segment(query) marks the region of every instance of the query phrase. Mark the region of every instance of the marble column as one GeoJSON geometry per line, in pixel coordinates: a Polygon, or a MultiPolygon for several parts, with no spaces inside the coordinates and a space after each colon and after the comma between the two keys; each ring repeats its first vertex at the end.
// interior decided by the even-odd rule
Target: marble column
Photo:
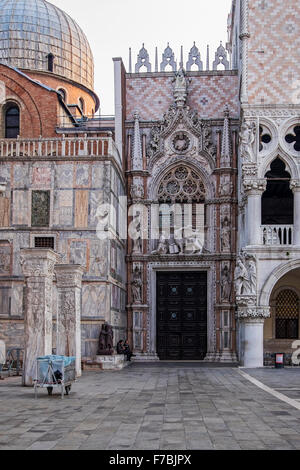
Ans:
{"type": "Polygon", "coordinates": [[[25,326],[25,347],[24,358],[23,385],[28,386],[32,386],[36,375],[36,357],[52,354],[52,296],[54,267],[60,256],[51,249],[30,248],[21,250],[20,260],[25,278],[26,294],[24,322],[25,326]]]}
{"type": "Polygon", "coordinates": [[[300,246],[300,181],[296,180],[292,180],[294,181],[291,181],[291,189],[293,190],[294,198],[294,219],[293,238],[293,244],[297,246],[300,246]]]}
{"type": "Polygon", "coordinates": [[[58,355],[72,356],[76,356],[76,372],[77,376],[81,376],[81,327],[80,323],[81,319],[81,291],[82,277],[84,270],[80,265],[71,264],[69,265],[55,265],[55,271],[57,284],[58,298],[57,321],[57,326],[56,351],[58,355]]]}
{"type": "Polygon", "coordinates": [[[261,225],[262,227],[262,209],[261,211],[262,203],[262,195],[266,188],[266,180],[257,180],[259,181],[248,182],[250,181],[244,182],[245,193],[247,194],[248,199],[246,212],[247,220],[247,230],[248,234],[247,245],[250,246],[262,245],[261,225]]]}

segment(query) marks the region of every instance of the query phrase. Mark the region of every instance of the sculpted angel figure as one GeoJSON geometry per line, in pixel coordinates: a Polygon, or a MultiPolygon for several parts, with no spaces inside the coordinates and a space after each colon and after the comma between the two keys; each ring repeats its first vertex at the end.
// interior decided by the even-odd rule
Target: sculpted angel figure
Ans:
{"type": "Polygon", "coordinates": [[[249,291],[249,275],[246,267],[243,262],[241,258],[239,258],[237,262],[237,266],[236,266],[234,278],[235,282],[236,292],[237,296],[244,295],[248,293],[249,291]]]}

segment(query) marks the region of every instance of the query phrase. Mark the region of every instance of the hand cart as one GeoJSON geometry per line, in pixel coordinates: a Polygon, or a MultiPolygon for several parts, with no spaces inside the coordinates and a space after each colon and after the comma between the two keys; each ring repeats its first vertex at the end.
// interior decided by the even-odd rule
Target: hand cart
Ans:
{"type": "Polygon", "coordinates": [[[60,388],[61,398],[64,398],[64,388],[66,395],[69,395],[72,383],[76,380],[76,376],[75,357],[57,356],[51,355],[37,358],[36,371],[36,376],[34,388],[35,392],[35,399],[37,396],[38,388],[47,388],[48,394],[52,396],[53,388],[60,388]]]}

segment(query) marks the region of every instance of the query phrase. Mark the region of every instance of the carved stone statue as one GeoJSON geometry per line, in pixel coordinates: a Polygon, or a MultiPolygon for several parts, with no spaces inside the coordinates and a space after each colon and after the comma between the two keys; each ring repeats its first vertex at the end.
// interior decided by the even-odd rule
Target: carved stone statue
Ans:
{"type": "Polygon", "coordinates": [[[160,255],[164,255],[168,253],[169,249],[168,247],[168,243],[164,235],[165,234],[161,234],[159,240],[158,246],[156,250],[152,251],[152,254],[160,255]]]}
{"type": "Polygon", "coordinates": [[[178,107],[183,107],[185,104],[187,96],[187,81],[184,69],[181,66],[177,73],[175,73],[175,77],[173,81],[175,82],[174,89],[174,95],[175,101],[178,107]]]}
{"type": "Polygon", "coordinates": [[[183,132],[179,132],[175,137],[173,141],[173,143],[175,151],[179,152],[183,152],[187,150],[189,146],[189,139],[185,133],[183,132]]]}
{"type": "Polygon", "coordinates": [[[221,297],[222,301],[230,301],[231,288],[231,284],[230,273],[228,265],[226,264],[223,269],[222,272],[221,292],[221,297]]]}
{"type": "Polygon", "coordinates": [[[134,254],[138,254],[142,253],[142,247],[141,232],[140,213],[141,212],[137,212],[133,220],[133,224],[135,227],[135,237],[133,240],[133,248],[132,253],[134,254]]]}
{"type": "Polygon", "coordinates": [[[250,258],[248,261],[247,265],[249,277],[249,293],[250,295],[254,295],[256,294],[257,280],[257,273],[256,262],[254,258],[250,258]]]}
{"type": "Polygon", "coordinates": [[[242,157],[248,162],[253,162],[254,160],[253,148],[253,144],[255,140],[256,129],[256,125],[253,121],[250,125],[245,120],[241,126],[241,130],[239,135],[240,139],[241,153],[242,157]]]}
{"type": "Polygon", "coordinates": [[[142,302],[142,287],[143,285],[141,277],[142,277],[141,267],[137,263],[134,268],[133,275],[133,279],[131,284],[132,298],[134,304],[141,304],[142,302]]]}
{"type": "Polygon", "coordinates": [[[112,355],[113,353],[113,331],[112,326],[106,323],[102,325],[99,337],[98,350],[98,355],[112,355]]]}
{"type": "Polygon", "coordinates": [[[185,239],[184,241],[185,249],[184,247],[184,252],[188,254],[201,254],[203,250],[202,238],[202,234],[196,230],[192,230],[190,226],[186,228],[189,229],[188,235],[185,239]]]}
{"type": "Polygon", "coordinates": [[[144,188],[142,183],[133,183],[131,187],[131,197],[134,199],[140,199],[144,197],[144,188]]]}
{"type": "Polygon", "coordinates": [[[221,250],[224,252],[230,252],[230,230],[229,221],[227,217],[225,217],[222,222],[221,235],[221,250]]]}
{"type": "Polygon", "coordinates": [[[246,267],[241,257],[239,259],[238,257],[237,265],[235,271],[235,276],[234,276],[236,292],[237,296],[246,295],[249,293],[249,275],[246,267]]]}

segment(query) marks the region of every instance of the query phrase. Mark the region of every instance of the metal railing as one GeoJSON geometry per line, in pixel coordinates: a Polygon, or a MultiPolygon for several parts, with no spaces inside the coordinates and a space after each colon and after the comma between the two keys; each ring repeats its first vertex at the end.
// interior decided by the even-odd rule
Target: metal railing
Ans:
{"type": "Polygon", "coordinates": [[[262,244],[268,246],[286,246],[293,245],[293,225],[266,225],[261,227],[262,239],[262,244]]]}
{"type": "Polygon", "coordinates": [[[0,139],[0,157],[82,157],[105,156],[111,155],[115,158],[119,165],[121,165],[120,155],[114,142],[111,137],[87,137],[87,135],[80,137],[65,137],[63,134],[62,137],[56,138],[22,139],[23,138],[11,139],[0,139]]]}

